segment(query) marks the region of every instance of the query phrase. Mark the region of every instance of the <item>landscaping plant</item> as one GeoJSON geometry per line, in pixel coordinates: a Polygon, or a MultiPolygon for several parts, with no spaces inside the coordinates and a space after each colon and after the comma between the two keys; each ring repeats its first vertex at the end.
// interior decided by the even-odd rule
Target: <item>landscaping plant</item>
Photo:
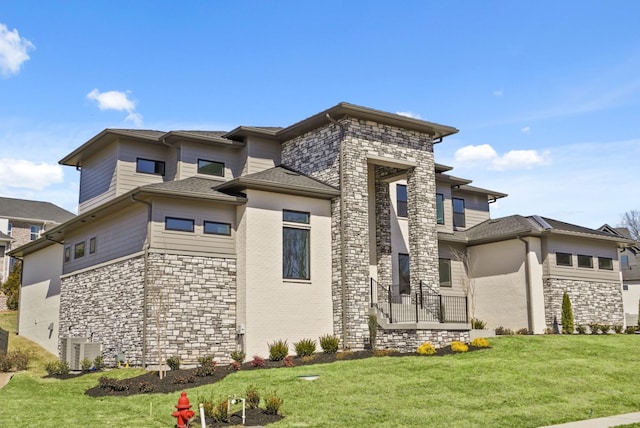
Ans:
{"type": "Polygon", "coordinates": [[[471,343],[472,346],[479,348],[488,348],[491,346],[490,345],[489,341],[485,338],[475,338],[471,343]]]}
{"type": "Polygon", "coordinates": [[[434,346],[429,342],[423,342],[417,349],[417,353],[421,355],[432,355],[436,353],[436,350],[434,346]]]}
{"type": "Polygon", "coordinates": [[[337,352],[339,348],[339,341],[340,341],[339,337],[333,335],[327,334],[319,338],[320,345],[324,353],[329,354],[333,354],[337,352]]]}
{"type": "Polygon", "coordinates": [[[289,352],[289,348],[288,344],[286,340],[278,340],[268,345],[269,349],[269,360],[274,361],[280,361],[286,357],[289,352]]]}
{"type": "Polygon", "coordinates": [[[370,314],[368,318],[369,338],[369,342],[372,350],[375,350],[376,346],[377,332],[378,323],[377,322],[377,316],[373,314],[370,314]]]}
{"type": "Polygon", "coordinates": [[[571,302],[568,294],[566,291],[563,293],[562,308],[562,330],[563,334],[573,334],[574,328],[574,319],[571,302]]]}
{"type": "Polygon", "coordinates": [[[265,399],[265,407],[266,405],[265,413],[273,415],[277,415],[280,408],[283,403],[283,399],[277,396],[276,392],[268,393],[265,399]]]}
{"type": "Polygon", "coordinates": [[[258,408],[260,403],[260,393],[254,385],[249,385],[246,390],[245,396],[245,400],[246,406],[250,409],[258,408]]]}
{"type": "Polygon", "coordinates": [[[459,353],[463,353],[468,351],[468,346],[464,343],[459,341],[455,341],[451,343],[451,351],[459,353]]]}
{"type": "Polygon", "coordinates": [[[168,358],[167,357],[166,362],[167,366],[173,371],[176,371],[180,369],[180,365],[181,361],[179,356],[172,356],[168,358]]]}
{"type": "Polygon", "coordinates": [[[311,339],[302,339],[299,341],[294,343],[294,348],[298,357],[303,357],[311,355],[316,352],[316,342],[311,339]]]}

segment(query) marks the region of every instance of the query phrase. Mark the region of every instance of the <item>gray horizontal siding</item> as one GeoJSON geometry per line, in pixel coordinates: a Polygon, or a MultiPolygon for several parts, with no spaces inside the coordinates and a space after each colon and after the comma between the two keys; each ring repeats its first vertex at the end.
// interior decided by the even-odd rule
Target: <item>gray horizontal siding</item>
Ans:
{"type": "Polygon", "coordinates": [[[117,155],[116,144],[112,144],[86,160],[83,161],[81,171],[79,197],[79,215],[87,211],[116,196],[116,173],[117,155]]]}

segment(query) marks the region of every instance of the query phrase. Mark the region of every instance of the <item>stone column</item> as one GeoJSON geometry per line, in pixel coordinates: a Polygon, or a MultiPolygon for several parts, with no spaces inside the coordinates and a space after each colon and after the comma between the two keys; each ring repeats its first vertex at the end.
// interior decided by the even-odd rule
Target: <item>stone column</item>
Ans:
{"type": "Polygon", "coordinates": [[[383,180],[388,168],[370,165],[375,168],[375,191],[376,245],[377,280],[378,284],[378,301],[386,301],[388,296],[380,294],[387,292],[388,288],[392,283],[392,253],[391,230],[391,204],[389,192],[389,184],[383,180]]]}

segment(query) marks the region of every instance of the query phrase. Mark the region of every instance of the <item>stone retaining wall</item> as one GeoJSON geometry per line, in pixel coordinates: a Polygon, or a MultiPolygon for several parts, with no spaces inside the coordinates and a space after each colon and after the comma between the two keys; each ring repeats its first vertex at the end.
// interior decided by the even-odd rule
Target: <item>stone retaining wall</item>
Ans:
{"type": "Polygon", "coordinates": [[[449,345],[454,341],[460,341],[466,343],[470,343],[470,334],[469,330],[424,330],[402,329],[390,329],[384,330],[380,328],[378,330],[376,343],[379,348],[391,348],[396,349],[402,352],[416,352],[418,346],[426,342],[431,342],[436,349],[449,345]]]}

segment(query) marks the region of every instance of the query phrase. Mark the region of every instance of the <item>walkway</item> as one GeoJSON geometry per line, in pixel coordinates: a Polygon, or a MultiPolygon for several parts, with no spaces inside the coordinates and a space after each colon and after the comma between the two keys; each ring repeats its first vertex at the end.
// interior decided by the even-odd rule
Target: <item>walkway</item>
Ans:
{"type": "Polygon", "coordinates": [[[631,413],[607,417],[590,419],[581,421],[571,422],[563,424],[548,426],[539,428],[603,428],[616,427],[622,425],[626,425],[634,423],[640,423],[640,411],[635,413],[631,413]]]}

